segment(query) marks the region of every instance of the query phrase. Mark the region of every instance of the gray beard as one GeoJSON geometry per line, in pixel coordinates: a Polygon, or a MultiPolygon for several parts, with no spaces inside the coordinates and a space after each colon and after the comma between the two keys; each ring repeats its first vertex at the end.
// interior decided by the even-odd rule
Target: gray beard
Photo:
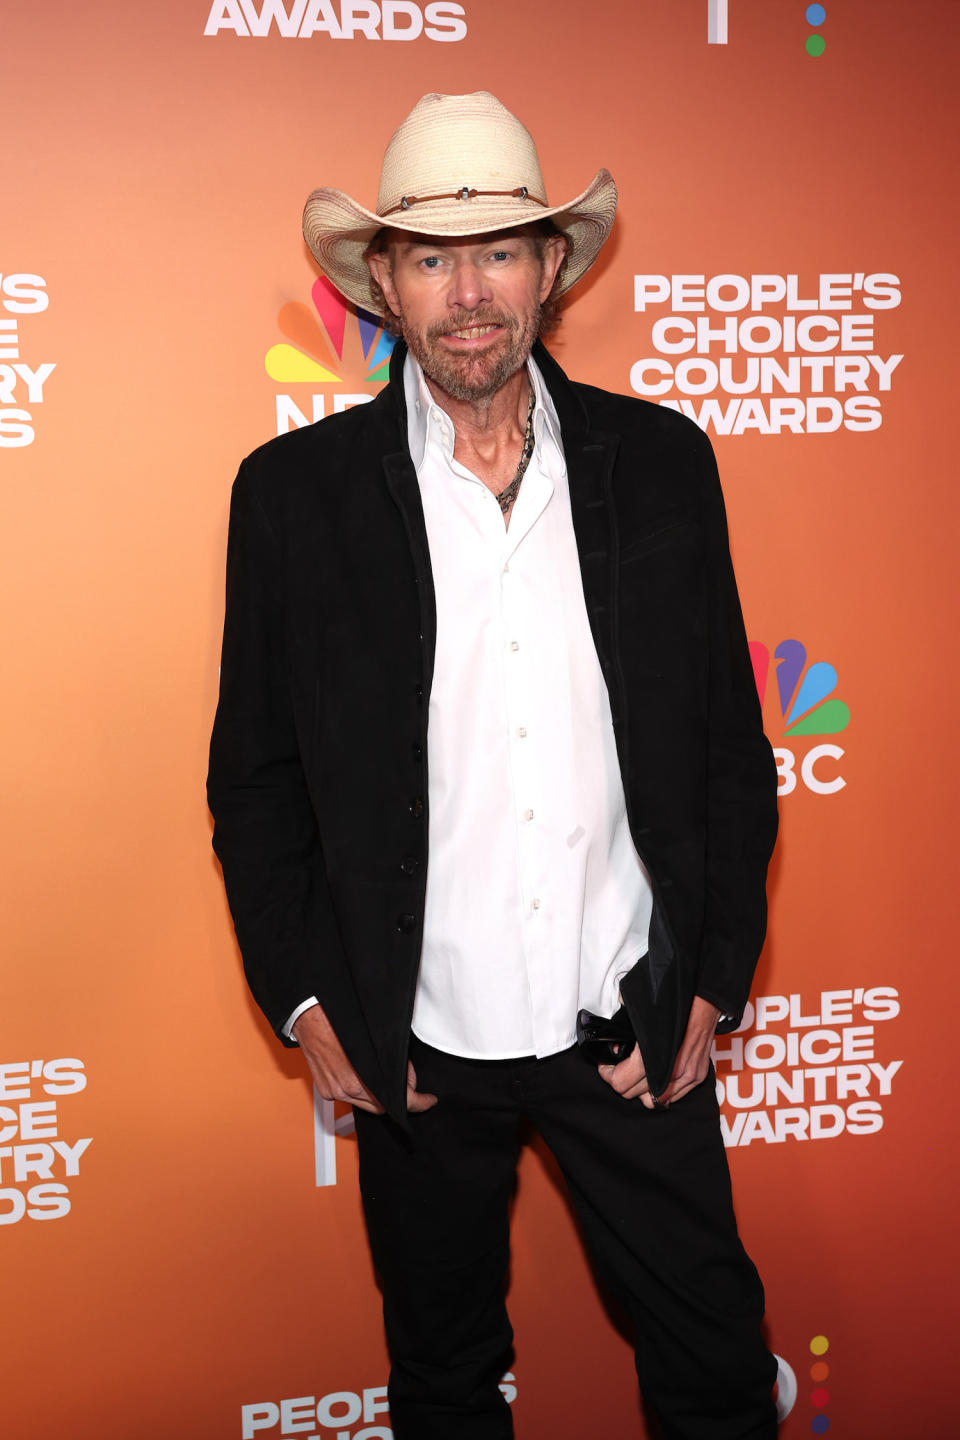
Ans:
{"type": "Polygon", "coordinates": [[[407,324],[402,313],[399,317],[402,337],[426,375],[448,395],[461,402],[472,403],[493,397],[527,361],[539,329],[540,307],[524,320],[489,311],[455,317],[420,332],[407,324]],[[475,356],[456,356],[442,350],[438,343],[439,337],[451,331],[495,322],[505,328],[505,336],[486,354],[475,356]]]}

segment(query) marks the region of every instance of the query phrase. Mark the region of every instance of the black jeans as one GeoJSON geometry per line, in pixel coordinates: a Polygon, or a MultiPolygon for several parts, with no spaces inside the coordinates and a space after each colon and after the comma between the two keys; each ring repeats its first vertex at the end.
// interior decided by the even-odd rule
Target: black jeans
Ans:
{"type": "Polygon", "coordinates": [[[574,1048],[544,1060],[470,1061],[436,1051],[413,1038],[411,1050],[420,1089],[439,1095],[432,1110],[411,1116],[409,1136],[388,1119],[356,1111],[361,1189],[374,1262],[381,1276],[387,1337],[392,1359],[389,1393],[395,1440],[505,1440],[513,1434],[511,1414],[497,1386],[509,1362],[513,1335],[503,1299],[509,1256],[508,1212],[518,1156],[520,1121],[526,1117],[539,1131],[562,1168],[599,1273],[629,1311],[636,1328],[636,1367],[642,1390],[671,1440],[772,1440],[777,1430],[771,1391],[777,1368],[761,1337],[763,1286],[737,1235],[712,1077],[665,1111],[651,1111],[614,1093],[574,1048]]]}

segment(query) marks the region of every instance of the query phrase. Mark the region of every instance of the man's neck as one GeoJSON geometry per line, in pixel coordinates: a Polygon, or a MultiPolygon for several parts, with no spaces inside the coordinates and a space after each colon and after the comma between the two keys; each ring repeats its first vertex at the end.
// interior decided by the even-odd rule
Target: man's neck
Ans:
{"type": "Polygon", "coordinates": [[[424,373],[424,380],[434,400],[449,416],[453,424],[458,448],[462,444],[470,450],[493,451],[503,444],[513,445],[518,435],[523,436],[529,393],[528,368],[523,364],[494,395],[479,400],[465,401],[450,395],[429,376],[424,373]]]}
{"type": "MultiPolygon", "coordinates": [[[[454,426],[454,458],[467,468],[495,495],[499,495],[515,477],[522,453],[532,383],[525,364],[492,396],[480,402],[465,402],[452,397],[424,373],[424,380],[433,398],[449,416],[454,426]]],[[[508,526],[512,503],[504,513],[504,521],[508,526]]]]}

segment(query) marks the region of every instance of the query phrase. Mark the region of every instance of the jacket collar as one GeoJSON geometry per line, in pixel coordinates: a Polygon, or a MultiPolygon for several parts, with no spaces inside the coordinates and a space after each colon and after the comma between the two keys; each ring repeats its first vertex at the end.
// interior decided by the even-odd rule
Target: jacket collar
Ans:
{"type": "Polygon", "coordinates": [[[559,365],[539,339],[532,352],[555,406],[560,424],[565,446],[574,443],[580,443],[586,439],[590,429],[587,411],[575,388],[559,365]]]}

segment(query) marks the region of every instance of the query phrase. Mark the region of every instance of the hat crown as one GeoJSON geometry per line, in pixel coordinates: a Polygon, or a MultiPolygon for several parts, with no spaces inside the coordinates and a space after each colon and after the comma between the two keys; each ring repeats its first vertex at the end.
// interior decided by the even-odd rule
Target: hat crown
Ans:
{"type": "Polygon", "coordinates": [[[378,214],[385,215],[397,208],[403,198],[451,195],[462,188],[489,192],[511,191],[524,185],[539,201],[546,201],[541,169],[534,141],[522,123],[490,92],[481,91],[465,95],[424,95],[391,138],[384,157],[377,206],[378,214]]]}
{"type": "Polygon", "coordinates": [[[339,189],[324,186],[310,193],[303,211],[303,234],[311,251],[330,280],[356,305],[382,310],[385,303],[380,290],[372,290],[367,255],[370,243],[385,226],[412,234],[452,237],[489,235],[542,220],[551,220],[567,239],[566,259],[556,281],[557,294],[570,289],[594,263],[613,226],[617,200],[616,186],[609,172],[601,168],[587,187],[564,204],[548,205],[537,151],[530,133],[510,111],[488,91],[463,95],[428,94],[422,97],[391,138],[384,159],[376,211],[370,210],[339,189]]]}

